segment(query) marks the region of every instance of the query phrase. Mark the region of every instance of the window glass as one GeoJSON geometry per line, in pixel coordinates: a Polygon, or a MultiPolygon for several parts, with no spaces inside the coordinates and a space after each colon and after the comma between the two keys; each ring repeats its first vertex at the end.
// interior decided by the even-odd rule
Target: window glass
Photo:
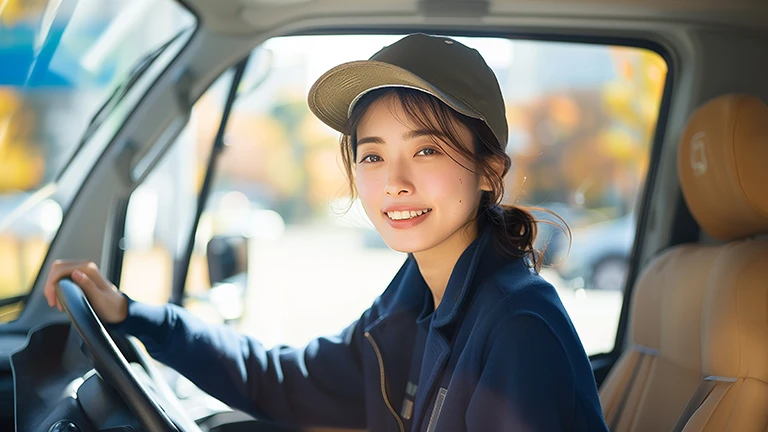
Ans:
{"type": "MultiPolygon", "coordinates": [[[[310,86],[324,71],[342,62],[363,59],[402,36],[365,35],[288,37],[272,39],[257,49],[247,72],[226,133],[227,147],[219,162],[213,194],[198,229],[198,253],[205,255],[210,238],[247,238],[247,278],[222,281],[207,300],[206,319],[227,321],[269,346],[280,343],[300,345],[317,336],[335,333],[357,318],[387,286],[406,256],[388,249],[375,231],[357,202],[345,213],[348,196],[338,150],[339,135],[312,116],[305,101],[310,86]]],[[[547,266],[541,274],[556,287],[590,355],[613,349],[621,306],[629,252],[634,239],[636,202],[645,179],[667,66],[659,55],[645,49],[584,44],[463,37],[457,39],[481,52],[498,76],[505,98],[511,137],[507,148],[514,164],[506,182],[508,203],[550,209],[565,219],[573,231],[573,245],[568,256],[568,238],[552,226],[541,224],[538,246],[546,248],[547,266]]],[[[198,264],[199,277],[189,283],[200,291],[210,284],[206,266],[198,264]]],[[[542,220],[555,220],[545,212],[536,212],[542,220]]]]}
{"type": "MultiPolygon", "coordinates": [[[[70,201],[82,182],[82,176],[67,171],[92,118],[109,95],[127,76],[140,59],[162,46],[181,30],[194,27],[195,17],[177,3],[169,0],[150,2],[82,0],[75,2],[8,0],[0,3],[0,160],[0,257],[0,322],[7,322],[17,317],[70,201]]],[[[92,158],[109,142],[104,130],[115,131],[130,110],[125,102],[103,112],[104,125],[84,146],[77,159],[92,158]]],[[[186,34],[169,46],[135,86],[138,90],[160,72],[186,42],[186,34]]]]}

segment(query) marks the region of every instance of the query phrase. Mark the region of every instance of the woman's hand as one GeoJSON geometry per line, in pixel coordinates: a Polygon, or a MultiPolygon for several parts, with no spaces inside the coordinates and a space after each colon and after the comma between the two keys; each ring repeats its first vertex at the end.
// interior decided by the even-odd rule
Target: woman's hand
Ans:
{"type": "Polygon", "coordinates": [[[114,324],[124,321],[127,317],[128,301],[118,290],[116,286],[104,278],[99,272],[98,266],[92,262],[81,261],[58,260],[53,263],[44,290],[44,294],[50,307],[56,306],[62,312],[62,307],[55,293],[55,285],[60,279],[69,277],[82,288],[93,309],[103,322],[114,324]]]}

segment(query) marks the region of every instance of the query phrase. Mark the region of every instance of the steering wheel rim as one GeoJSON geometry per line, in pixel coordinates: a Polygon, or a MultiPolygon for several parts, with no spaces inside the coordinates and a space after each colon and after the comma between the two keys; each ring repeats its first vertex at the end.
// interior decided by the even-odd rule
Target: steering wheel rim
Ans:
{"type": "Polygon", "coordinates": [[[70,279],[63,279],[56,284],[55,291],[65,312],[90,351],[94,361],[94,366],[108,383],[116,389],[142,426],[150,432],[181,432],[146,390],[136,376],[89,303],[81,288],[70,279]]]}

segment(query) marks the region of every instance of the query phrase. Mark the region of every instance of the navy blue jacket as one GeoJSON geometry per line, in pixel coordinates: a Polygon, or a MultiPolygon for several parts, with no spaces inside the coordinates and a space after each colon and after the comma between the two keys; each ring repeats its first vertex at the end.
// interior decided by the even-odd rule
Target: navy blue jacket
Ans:
{"type": "MultiPolygon", "coordinates": [[[[500,256],[493,247],[490,234],[487,230],[459,257],[442,300],[434,313],[426,342],[412,419],[414,431],[607,431],[590,363],[571,322],[554,288],[527,266],[522,259],[512,260],[500,256]]],[[[401,413],[416,334],[416,319],[424,306],[426,285],[412,256],[408,258],[387,289],[361,317],[336,337],[318,338],[302,348],[276,347],[267,351],[260,343],[229,328],[206,324],[177,306],[152,306],[130,301],[128,318],[119,327],[142,340],[151,356],[178,371],[208,393],[235,408],[288,425],[366,428],[370,431],[403,431],[401,413]]]]}

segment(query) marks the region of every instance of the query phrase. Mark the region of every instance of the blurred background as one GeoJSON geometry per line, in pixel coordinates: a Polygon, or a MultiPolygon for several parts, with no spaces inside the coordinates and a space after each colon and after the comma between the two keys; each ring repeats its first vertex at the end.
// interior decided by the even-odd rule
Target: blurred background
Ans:
{"type": "MultiPolygon", "coordinates": [[[[225,136],[226,148],[218,162],[212,194],[197,229],[194,252],[188,273],[185,306],[208,321],[226,323],[258,337],[265,345],[300,344],[319,335],[337,332],[359,316],[384,289],[406,257],[386,247],[356,202],[350,202],[339,156],[338,134],[318,121],[309,111],[305,100],[310,85],[326,70],[344,61],[364,59],[403,35],[351,35],[347,36],[296,36],[271,39],[253,51],[225,136]],[[219,237],[240,239],[247,253],[238,274],[210,275],[210,240],[219,237]]],[[[612,350],[636,223],[634,213],[645,180],[667,67],[660,55],[642,48],[473,37],[456,39],[479,50],[497,74],[505,97],[510,134],[507,150],[514,162],[506,181],[508,203],[551,210],[564,219],[574,233],[572,246],[556,218],[542,209],[535,212],[542,220],[537,245],[547,250],[544,276],[556,286],[590,355],[612,350]]],[[[142,58],[194,23],[194,19],[172,1],[80,1],[65,24],[45,23],[46,1],[6,0],[0,8],[0,164],[0,299],[26,295],[65,210],[62,187],[57,181],[99,107],[142,58]],[[42,28],[60,39],[51,53],[39,48],[42,28]],[[46,66],[35,76],[42,58],[46,66]]],[[[188,233],[232,74],[224,74],[196,104],[190,122],[158,167],[131,197],[123,242],[124,260],[121,288],[137,300],[163,304],[170,296],[174,261],[188,233]]],[[[1,320],[13,320],[24,305],[22,301],[0,310],[1,320]]],[[[125,113],[109,115],[106,127],[118,127],[125,113]]]]}

